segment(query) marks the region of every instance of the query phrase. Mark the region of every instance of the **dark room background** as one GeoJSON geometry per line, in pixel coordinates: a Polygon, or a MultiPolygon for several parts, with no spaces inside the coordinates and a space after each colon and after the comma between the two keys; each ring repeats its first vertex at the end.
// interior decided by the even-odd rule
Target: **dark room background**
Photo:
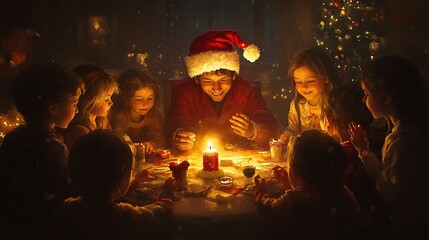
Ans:
{"type": "MultiPolygon", "coordinates": [[[[233,29],[239,32],[245,41],[258,45],[261,50],[261,58],[253,64],[241,59],[241,74],[247,78],[261,83],[263,96],[283,127],[287,124],[287,114],[290,100],[293,96],[287,75],[288,64],[294,53],[301,48],[316,44],[315,35],[320,26],[323,2],[342,3],[343,1],[281,0],[93,0],[89,1],[73,0],[0,0],[0,37],[5,37],[12,27],[25,29],[31,35],[28,50],[33,61],[53,61],[62,63],[72,67],[85,62],[96,63],[117,74],[134,64],[146,66],[156,77],[161,88],[161,110],[166,111],[168,99],[165,92],[170,80],[179,79],[187,74],[183,59],[188,53],[189,46],[196,35],[212,29],[233,29]]],[[[376,2],[382,19],[381,33],[383,41],[379,54],[399,53],[415,61],[427,77],[429,69],[429,1],[419,0],[400,1],[396,0],[370,1],[361,1],[367,3],[376,2]]]]}

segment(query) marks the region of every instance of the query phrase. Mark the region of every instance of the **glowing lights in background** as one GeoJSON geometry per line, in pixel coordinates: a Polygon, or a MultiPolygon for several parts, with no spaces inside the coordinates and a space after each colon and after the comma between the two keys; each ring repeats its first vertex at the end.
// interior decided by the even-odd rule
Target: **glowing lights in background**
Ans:
{"type": "Polygon", "coordinates": [[[6,134],[15,128],[21,125],[25,124],[25,122],[23,118],[19,113],[12,111],[13,112],[9,112],[8,115],[0,114],[0,146],[6,134]]]}
{"type": "Polygon", "coordinates": [[[323,1],[321,7],[321,16],[317,23],[314,39],[319,46],[324,46],[330,53],[339,69],[341,76],[355,82],[358,73],[362,66],[379,54],[386,45],[386,41],[382,34],[385,26],[385,13],[382,7],[378,1],[339,0],[323,1]]]}

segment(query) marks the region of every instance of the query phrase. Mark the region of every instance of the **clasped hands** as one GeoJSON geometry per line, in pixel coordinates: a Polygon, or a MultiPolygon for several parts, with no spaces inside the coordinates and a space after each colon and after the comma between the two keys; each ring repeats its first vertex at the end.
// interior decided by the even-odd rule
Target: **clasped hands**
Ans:
{"type": "MultiPolygon", "coordinates": [[[[250,119],[246,114],[240,113],[236,113],[228,120],[231,124],[230,126],[237,135],[248,138],[253,138],[256,133],[254,125],[250,120],[250,119]]],[[[175,135],[173,141],[173,145],[180,150],[191,150],[194,146],[196,138],[196,134],[190,131],[184,130],[178,130],[175,135]]]]}

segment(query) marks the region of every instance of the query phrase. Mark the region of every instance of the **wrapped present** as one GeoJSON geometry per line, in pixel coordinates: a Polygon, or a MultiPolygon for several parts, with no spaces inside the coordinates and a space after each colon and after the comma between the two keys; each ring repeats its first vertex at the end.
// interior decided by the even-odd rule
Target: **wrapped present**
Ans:
{"type": "Polygon", "coordinates": [[[170,149],[163,149],[165,150],[160,150],[159,153],[160,158],[166,159],[164,158],[169,158],[171,157],[171,153],[170,149]]]}

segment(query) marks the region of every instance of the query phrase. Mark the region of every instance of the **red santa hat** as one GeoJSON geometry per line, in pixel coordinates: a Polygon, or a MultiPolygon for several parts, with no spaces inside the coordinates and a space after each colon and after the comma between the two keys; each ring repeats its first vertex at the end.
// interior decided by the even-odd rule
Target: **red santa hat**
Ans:
{"type": "Polygon", "coordinates": [[[192,43],[189,50],[189,56],[185,57],[185,63],[190,77],[194,77],[203,74],[203,73],[215,71],[221,69],[227,69],[239,73],[239,56],[232,46],[236,46],[245,50],[243,56],[252,63],[260,57],[260,52],[257,46],[252,44],[247,43],[242,40],[238,33],[232,30],[212,30],[204,33],[196,37],[192,43]]]}

